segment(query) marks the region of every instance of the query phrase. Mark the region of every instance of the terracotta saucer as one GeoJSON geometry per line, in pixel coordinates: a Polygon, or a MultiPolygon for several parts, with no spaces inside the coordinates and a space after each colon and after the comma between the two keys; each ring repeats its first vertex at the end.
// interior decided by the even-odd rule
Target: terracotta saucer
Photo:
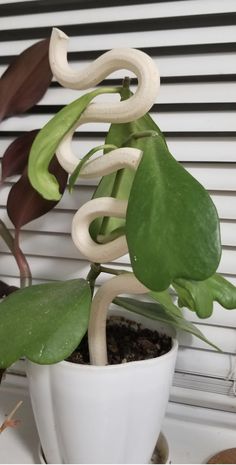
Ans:
{"type": "Polygon", "coordinates": [[[207,463],[210,464],[236,464],[236,448],[232,448],[220,452],[215,455],[209,459],[207,463]]]}

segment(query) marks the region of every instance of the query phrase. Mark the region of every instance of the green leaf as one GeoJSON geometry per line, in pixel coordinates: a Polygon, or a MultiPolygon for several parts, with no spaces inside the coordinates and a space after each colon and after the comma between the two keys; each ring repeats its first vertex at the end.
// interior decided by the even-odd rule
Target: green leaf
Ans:
{"type": "MultiPolygon", "coordinates": [[[[101,180],[92,198],[107,197],[112,197],[121,200],[128,200],[135,174],[134,170],[127,168],[125,168],[109,175],[104,176],[101,180]]],[[[107,135],[105,143],[108,144],[113,144],[119,147],[126,146],[126,141],[130,138],[131,134],[151,130],[157,132],[164,139],[163,135],[158,127],[148,113],[138,120],[128,123],[112,124],[107,135]]],[[[125,226],[125,219],[108,217],[104,218],[98,218],[90,225],[90,234],[94,240],[98,240],[103,242],[107,242],[108,238],[113,236],[113,232],[118,229],[125,226]]],[[[121,91],[122,100],[126,99],[133,95],[129,89],[122,88],[121,91]]],[[[136,142],[136,147],[139,148],[139,139],[136,142]]],[[[132,141],[130,141],[129,146],[132,146],[132,141]]]]}
{"type": "Polygon", "coordinates": [[[160,304],[165,308],[165,310],[171,313],[171,315],[174,315],[182,318],[182,312],[173,302],[171,296],[167,290],[164,291],[160,292],[151,292],[150,291],[149,296],[160,304]]]}
{"type": "Polygon", "coordinates": [[[44,284],[32,286],[18,291],[12,294],[3,301],[0,306],[0,368],[6,368],[21,357],[25,356],[33,362],[41,364],[50,364],[59,362],[71,354],[78,345],[87,330],[89,318],[91,298],[90,288],[86,280],[82,279],[78,279],[70,281],[44,284]]]}
{"type": "Polygon", "coordinates": [[[110,151],[116,149],[117,147],[113,145],[108,145],[104,144],[106,145],[101,145],[96,147],[92,149],[85,155],[83,157],[80,161],[71,175],[69,179],[69,191],[72,192],[74,186],[80,174],[80,172],[84,164],[98,151],[105,149],[110,151]]]}
{"type": "Polygon", "coordinates": [[[221,276],[216,274],[204,281],[188,281],[180,278],[172,283],[178,294],[181,306],[185,306],[191,310],[195,311],[200,318],[206,318],[210,317],[213,311],[213,302],[216,301],[226,309],[236,309],[236,287],[221,276]]]}
{"type": "Polygon", "coordinates": [[[211,346],[220,351],[220,350],[217,346],[210,342],[198,328],[190,322],[185,319],[181,316],[181,317],[171,313],[171,310],[169,306],[165,307],[157,303],[151,303],[138,301],[134,299],[117,297],[112,301],[117,305],[130,311],[154,320],[160,321],[165,323],[177,330],[181,330],[192,334],[211,346]]]}
{"type": "Polygon", "coordinates": [[[120,92],[120,88],[100,88],[84,95],[75,101],[65,107],[54,116],[41,130],[34,141],[31,150],[29,158],[28,172],[30,181],[34,188],[45,198],[51,200],[59,200],[61,196],[58,183],[55,177],[49,173],[48,168],[51,160],[60,142],[63,138],[73,127],[91,101],[98,95],[106,93],[115,93],[120,92]]]}
{"type": "Polygon", "coordinates": [[[134,273],[139,280],[151,290],[160,291],[167,289],[173,280],[180,278],[196,280],[204,280],[211,276],[216,270],[220,261],[221,251],[218,214],[210,197],[202,185],[189,174],[171,155],[161,136],[138,139],[138,148],[143,150],[143,155],[137,170],[130,194],[126,218],[126,234],[131,261],[134,273]]]}

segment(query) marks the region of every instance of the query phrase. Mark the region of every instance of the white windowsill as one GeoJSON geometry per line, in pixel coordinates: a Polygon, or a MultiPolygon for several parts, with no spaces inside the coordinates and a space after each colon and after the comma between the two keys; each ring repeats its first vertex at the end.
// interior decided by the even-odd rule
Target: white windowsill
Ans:
{"type": "MultiPolygon", "coordinates": [[[[226,412],[210,409],[185,405],[177,403],[171,402],[163,425],[163,431],[168,439],[170,448],[171,460],[172,463],[205,463],[209,457],[221,450],[236,446],[235,425],[235,413],[226,412]]],[[[9,377],[9,383],[5,382],[0,389],[0,422],[4,421],[4,414],[8,413],[15,405],[19,400],[23,400],[23,405],[17,415],[21,422],[20,426],[15,429],[9,429],[0,435],[0,444],[1,448],[0,457],[0,464],[33,464],[38,463],[37,451],[39,442],[34,422],[27,389],[24,378],[14,376],[14,384],[11,382],[13,377],[9,377]]]]}

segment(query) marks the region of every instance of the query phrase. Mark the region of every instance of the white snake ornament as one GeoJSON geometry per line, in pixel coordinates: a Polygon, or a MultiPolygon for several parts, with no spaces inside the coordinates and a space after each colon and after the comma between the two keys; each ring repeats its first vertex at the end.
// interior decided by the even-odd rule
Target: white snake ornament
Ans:
{"type": "MultiPolygon", "coordinates": [[[[121,102],[91,103],[73,128],[64,138],[57,150],[57,157],[61,165],[68,173],[72,173],[78,164],[78,159],[72,151],[71,144],[74,130],[83,124],[91,122],[124,123],[133,121],[141,117],[149,111],[156,99],[160,84],[159,74],[155,65],[151,58],[139,50],[124,48],[118,48],[105,53],[81,71],[76,71],[68,64],[67,53],[68,37],[58,29],[54,28],[51,36],[49,54],[50,63],[53,74],[59,83],[65,87],[75,89],[87,89],[95,86],[111,73],[120,69],[126,69],[135,74],[138,80],[138,87],[136,93],[127,100],[121,102]]],[[[112,261],[127,253],[128,249],[125,234],[105,244],[98,244],[93,241],[89,233],[89,225],[96,217],[103,216],[126,218],[127,202],[108,197],[103,197],[89,201],[78,210],[73,219],[72,226],[72,237],[76,246],[86,258],[93,262],[104,263],[112,261]]],[[[92,301],[90,322],[88,332],[91,365],[107,365],[106,335],[106,321],[108,308],[113,299],[119,294],[128,292],[140,295],[150,291],[131,274],[125,273],[109,280],[100,287],[92,301]]],[[[127,147],[113,150],[104,156],[85,163],[81,169],[79,176],[86,179],[106,175],[123,168],[129,167],[136,170],[143,153],[137,149],[127,147]]]]}

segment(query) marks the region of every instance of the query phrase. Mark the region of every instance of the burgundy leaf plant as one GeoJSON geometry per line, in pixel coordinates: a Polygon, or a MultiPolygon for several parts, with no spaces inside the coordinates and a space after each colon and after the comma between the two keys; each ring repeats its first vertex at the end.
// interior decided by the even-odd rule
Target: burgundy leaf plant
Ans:
{"type": "MultiPolygon", "coordinates": [[[[1,219],[0,221],[0,235],[13,255],[17,263],[20,273],[21,287],[31,284],[31,273],[29,265],[25,256],[20,247],[19,236],[21,227],[50,211],[58,203],[43,199],[33,188],[29,182],[27,172],[28,158],[32,144],[39,130],[36,129],[23,134],[14,141],[10,145],[5,152],[2,159],[2,171],[0,183],[2,185],[9,177],[20,175],[20,177],[13,185],[9,193],[7,201],[7,209],[8,215],[15,228],[15,232],[14,236],[1,219]]],[[[50,84],[52,77],[48,57],[49,39],[45,39],[28,48],[15,58],[0,79],[0,120],[16,115],[22,114],[31,108],[40,100],[47,90],[50,84]]],[[[65,190],[67,182],[67,174],[59,164],[55,156],[51,163],[50,169],[59,182],[61,194],[65,190]]],[[[8,286],[6,283],[0,282],[0,292],[2,298],[15,290],[14,286],[8,286]]]]}

